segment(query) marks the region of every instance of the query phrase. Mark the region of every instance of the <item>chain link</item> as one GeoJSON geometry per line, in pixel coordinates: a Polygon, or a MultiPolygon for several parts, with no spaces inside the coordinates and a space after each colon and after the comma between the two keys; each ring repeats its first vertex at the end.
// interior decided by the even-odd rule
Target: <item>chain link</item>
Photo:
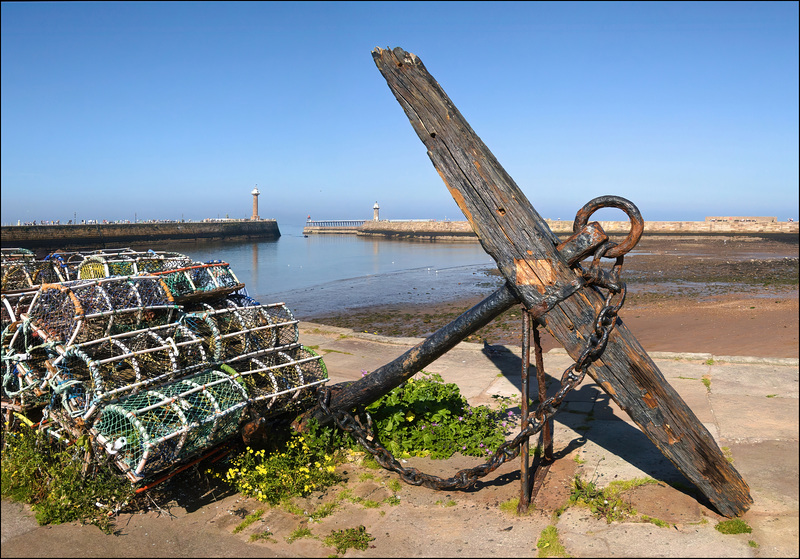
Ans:
{"type": "Polygon", "coordinates": [[[617,245],[612,242],[606,242],[597,249],[591,267],[587,270],[580,269],[587,284],[608,290],[603,306],[597,314],[593,331],[579,357],[562,375],[560,387],[557,393],[540,404],[528,417],[525,425],[514,438],[499,445],[489,461],[476,467],[461,470],[448,479],[424,473],[415,468],[405,467],[384,447],[377,440],[373,433],[371,416],[366,412],[367,426],[356,416],[344,411],[329,409],[331,391],[327,386],[318,390],[320,408],[333,419],[338,427],[352,436],[365,448],[383,468],[397,472],[406,483],[417,486],[423,486],[438,490],[457,489],[466,489],[507,461],[516,458],[520,453],[522,444],[532,436],[538,434],[547,422],[556,414],[566,395],[584,380],[589,365],[600,357],[605,349],[617,315],[625,300],[626,286],[619,278],[624,256],[618,256],[611,272],[600,269],[599,262],[601,257],[617,245]],[[611,303],[618,294],[620,299],[616,304],[611,303]]]}

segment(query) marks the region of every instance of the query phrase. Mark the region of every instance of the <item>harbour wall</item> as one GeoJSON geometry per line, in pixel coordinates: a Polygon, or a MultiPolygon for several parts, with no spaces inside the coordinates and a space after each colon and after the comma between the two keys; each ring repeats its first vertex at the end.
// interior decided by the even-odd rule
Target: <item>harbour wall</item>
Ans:
{"type": "Polygon", "coordinates": [[[55,250],[86,247],[101,248],[119,247],[123,244],[135,244],[141,247],[151,243],[162,241],[181,241],[192,242],[200,240],[278,239],[281,234],[276,220],[231,220],[227,221],[193,222],[160,222],[105,224],[1,226],[0,244],[4,248],[51,249],[55,250]]]}
{"type": "MultiPolygon", "coordinates": [[[[326,233],[345,233],[389,238],[421,240],[473,241],[477,239],[468,221],[415,221],[411,222],[375,221],[366,221],[362,227],[336,230],[331,227],[326,233]]],[[[798,234],[800,230],[800,222],[734,222],[712,221],[645,221],[644,234],[686,234],[690,235],[719,234],[798,234]]],[[[597,221],[607,234],[626,234],[630,229],[630,221],[597,221]]],[[[551,231],[561,236],[572,234],[572,221],[545,220],[551,231]]],[[[322,228],[317,231],[309,230],[303,233],[323,233],[322,228]]]]}

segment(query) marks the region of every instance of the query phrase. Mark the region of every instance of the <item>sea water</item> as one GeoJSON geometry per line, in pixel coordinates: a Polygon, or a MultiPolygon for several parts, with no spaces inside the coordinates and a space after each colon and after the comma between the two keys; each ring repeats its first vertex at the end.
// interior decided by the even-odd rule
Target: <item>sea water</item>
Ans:
{"type": "Polygon", "coordinates": [[[344,234],[303,236],[301,227],[281,228],[281,237],[276,240],[237,242],[212,242],[173,248],[197,261],[221,260],[227,262],[239,280],[245,284],[248,295],[262,303],[283,302],[300,319],[356,308],[387,304],[424,304],[490,294],[502,281],[490,272],[497,268],[495,263],[478,242],[427,242],[396,240],[344,234]]]}

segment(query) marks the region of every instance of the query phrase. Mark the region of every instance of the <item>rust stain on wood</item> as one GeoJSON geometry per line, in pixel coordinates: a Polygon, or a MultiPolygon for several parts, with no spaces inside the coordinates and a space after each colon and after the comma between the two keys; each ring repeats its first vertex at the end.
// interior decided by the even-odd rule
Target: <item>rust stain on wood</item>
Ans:
{"type": "Polygon", "coordinates": [[[649,392],[645,392],[642,396],[643,399],[648,406],[652,409],[653,409],[659,406],[656,400],[649,392]]]}
{"type": "Polygon", "coordinates": [[[465,203],[465,200],[461,192],[456,189],[451,187],[443,173],[437,168],[437,171],[459,207],[460,208],[471,225],[474,225],[474,219],[467,207],[465,203]]]}
{"type": "Polygon", "coordinates": [[[680,436],[675,434],[669,424],[664,424],[664,428],[668,436],[668,444],[672,445],[678,442],[680,442],[681,438],[680,436]]]}
{"type": "Polygon", "coordinates": [[[554,285],[556,278],[556,274],[551,262],[544,259],[519,259],[515,258],[514,263],[516,274],[516,285],[535,285],[540,293],[544,293],[544,285],[554,285]]]}
{"type": "Polygon", "coordinates": [[[607,381],[605,381],[601,383],[601,385],[608,394],[612,396],[616,395],[616,392],[611,383],[607,381]]]}

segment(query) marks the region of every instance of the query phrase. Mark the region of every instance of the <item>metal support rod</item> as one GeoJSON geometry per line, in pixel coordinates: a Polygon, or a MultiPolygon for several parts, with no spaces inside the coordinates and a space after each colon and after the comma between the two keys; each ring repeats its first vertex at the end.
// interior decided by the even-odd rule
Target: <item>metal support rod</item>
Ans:
{"type": "MultiPolygon", "coordinates": [[[[530,385],[529,379],[530,357],[530,338],[531,322],[529,310],[523,308],[522,315],[523,320],[522,331],[521,398],[521,425],[526,425],[529,414],[529,407],[530,385]]],[[[521,465],[520,470],[521,487],[518,508],[518,513],[524,513],[528,510],[531,499],[531,486],[529,480],[529,451],[530,441],[526,438],[520,448],[521,465]]]]}
{"type": "MultiPolygon", "coordinates": [[[[533,501],[541,488],[549,470],[554,461],[553,448],[553,421],[552,418],[544,423],[539,437],[541,453],[540,454],[540,460],[537,461],[531,489],[531,501],[533,501]]],[[[538,397],[540,403],[547,399],[547,390],[540,338],[537,324],[533,329],[534,354],[537,372],[538,390],[538,397]]]]}
{"type": "MultiPolygon", "coordinates": [[[[539,402],[545,401],[547,397],[547,391],[542,351],[538,326],[533,327],[533,336],[535,363],[537,371],[539,402]]],[[[542,430],[542,446],[544,459],[547,463],[553,460],[553,419],[546,422],[542,430]]]]}

